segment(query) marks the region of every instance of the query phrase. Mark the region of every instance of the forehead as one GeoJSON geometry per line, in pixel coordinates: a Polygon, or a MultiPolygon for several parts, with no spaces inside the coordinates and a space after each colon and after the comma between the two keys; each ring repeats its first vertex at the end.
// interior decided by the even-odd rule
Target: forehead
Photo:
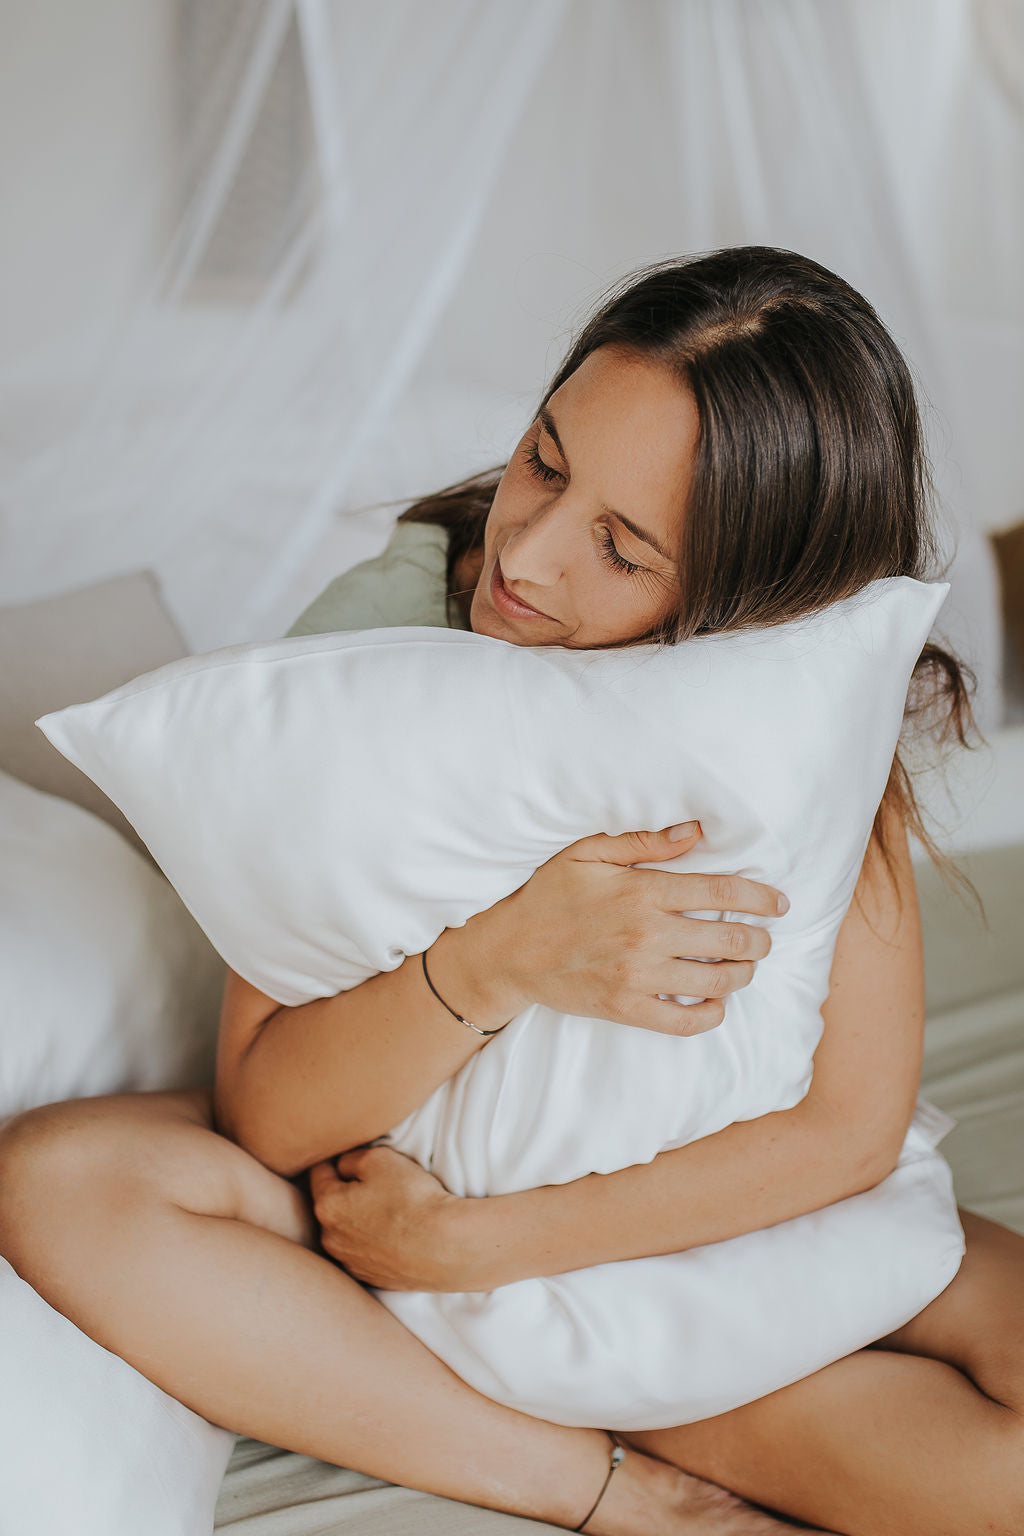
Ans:
{"type": "Polygon", "coordinates": [[[689,494],[699,433],[699,419],[693,393],[665,366],[642,359],[619,348],[606,345],[589,354],[580,366],[550,397],[547,407],[554,419],[574,483],[581,490],[595,495],[608,509],[622,513],[670,538],[689,494]]]}

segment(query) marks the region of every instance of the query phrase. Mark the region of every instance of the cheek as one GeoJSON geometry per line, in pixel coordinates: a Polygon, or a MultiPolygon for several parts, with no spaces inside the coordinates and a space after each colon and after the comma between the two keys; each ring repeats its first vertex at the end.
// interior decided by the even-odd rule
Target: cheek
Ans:
{"type": "Polygon", "coordinates": [[[594,635],[594,644],[604,640],[611,642],[638,636],[653,626],[662,617],[663,603],[637,582],[620,573],[598,571],[580,594],[580,610],[588,615],[590,620],[586,627],[594,635]]]}
{"type": "Polygon", "coordinates": [[[483,529],[485,558],[489,558],[493,550],[496,538],[500,536],[510,521],[514,505],[514,493],[509,484],[509,476],[508,471],[500,482],[495,492],[483,529]]]}

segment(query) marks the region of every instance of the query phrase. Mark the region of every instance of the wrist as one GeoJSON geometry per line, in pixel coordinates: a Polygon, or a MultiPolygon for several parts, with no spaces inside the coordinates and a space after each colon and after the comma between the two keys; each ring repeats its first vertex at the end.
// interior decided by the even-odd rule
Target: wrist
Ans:
{"type": "Polygon", "coordinates": [[[428,948],[426,954],[430,980],[447,1006],[481,1029],[497,1029],[504,1025],[527,1005],[515,980],[504,965],[500,937],[490,919],[490,910],[471,917],[461,928],[446,928],[428,948]]]}
{"type": "Polygon", "coordinates": [[[436,1289],[463,1292],[486,1292],[506,1282],[500,1265],[501,1249],[498,1245],[493,1215],[501,1197],[453,1197],[440,1211],[436,1232],[439,1282],[436,1289]]]}
{"type": "Polygon", "coordinates": [[[560,1251],[560,1194],[563,1186],[547,1186],[492,1196],[460,1199],[446,1214],[447,1227],[444,1235],[453,1268],[457,1265],[457,1289],[468,1291],[488,1291],[523,1280],[562,1272],[571,1266],[560,1251]]]}

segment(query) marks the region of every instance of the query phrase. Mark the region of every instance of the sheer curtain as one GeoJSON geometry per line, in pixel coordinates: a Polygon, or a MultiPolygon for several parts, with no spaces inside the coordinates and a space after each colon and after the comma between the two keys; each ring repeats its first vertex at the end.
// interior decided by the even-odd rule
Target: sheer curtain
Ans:
{"type": "Polygon", "coordinates": [[[367,504],[411,497],[506,456],[576,322],[609,281],[645,260],[732,243],[775,243],[801,250],[848,276],[878,306],[907,352],[928,402],[931,447],[947,516],[955,599],[946,632],[981,670],[986,723],[1000,715],[996,583],[984,533],[1021,515],[1024,312],[1015,266],[1024,234],[1024,41],[1014,0],[560,0],[380,0],[96,0],[86,9],[51,0],[0,0],[5,42],[0,70],[0,167],[9,234],[0,305],[0,601],[17,601],[146,564],[158,572],[169,604],[196,650],[279,633],[334,571],[382,546],[397,508],[367,504]]]}

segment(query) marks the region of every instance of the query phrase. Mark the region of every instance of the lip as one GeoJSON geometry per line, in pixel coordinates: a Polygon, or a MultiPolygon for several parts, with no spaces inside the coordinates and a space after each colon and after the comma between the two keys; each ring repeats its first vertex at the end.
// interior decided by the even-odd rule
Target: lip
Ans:
{"type": "Polygon", "coordinates": [[[490,593],[491,599],[498,611],[510,617],[522,618],[539,617],[550,618],[550,616],[520,600],[510,593],[504,583],[499,562],[496,556],[490,584],[490,593]]]}

